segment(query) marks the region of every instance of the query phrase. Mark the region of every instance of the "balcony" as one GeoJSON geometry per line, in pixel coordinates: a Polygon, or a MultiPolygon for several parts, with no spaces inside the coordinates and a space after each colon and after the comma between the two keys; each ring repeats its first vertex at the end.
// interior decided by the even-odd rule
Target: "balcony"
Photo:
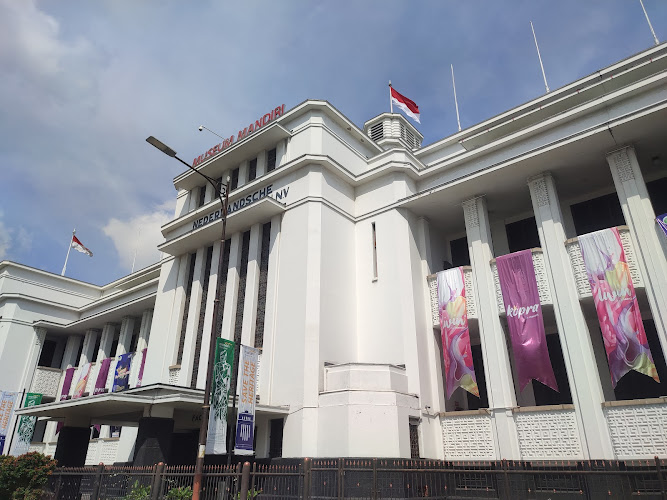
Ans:
{"type": "Polygon", "coordinates": [[[30,389],[30,392],[42,394],[45,398],[47,397],[56,399],[61,378],[63,371],[56,368],[37,366],[35,371],[30,389]]]}
{"type": "MultiPolygon", "coordinates": [[[[565,241],[567,251],[570,258],[572,269],[575,279],[578,295],[580,300],[585,300],[592,299],[592,294],[578,238],[572,238],[565,241]]],[[[644,289],[644,284],[637,263],[634,248],[631,239],[628,226],[619,226],[617,227],[633,284],[635,289],[644,289]]]]}
{"type": "MultiPolygon", "coordinates": [[[[552,305],[553,301],[547,278],[544,256],[541,248],[533,248],[531,250],[540,301],[541,306],[552,305]]],[[[506,312],[497,270],[496,260],[494,257],[490,262],[494,279],[497,305],[499,315],[504,316],[506,312]]]]}
{"type": "MultiPolygon", "coordinates": [[[[476,319],[478,318],[476,307],[475,296],[473,292],[472,277],[472,270],[470,266],[463,266],[463,272],[466,298],[466,302],[468,319],[476,319]]],[[[431,310],[432,323],[434,328],[439,328],[440,325],[439,320],[438,299],[437,288],[437,277],[436,273],[431,275],[427,276],[427,283],[429,291],[431,310]]]]}

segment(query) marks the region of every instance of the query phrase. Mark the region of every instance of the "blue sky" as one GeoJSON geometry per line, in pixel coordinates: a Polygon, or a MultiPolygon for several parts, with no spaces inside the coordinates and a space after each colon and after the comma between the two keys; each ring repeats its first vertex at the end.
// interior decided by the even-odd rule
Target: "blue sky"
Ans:
{"type": "MultiPolygon", "coordinates": [[[[0,257],[57,273],[61,271],[72,228],[95,257],[72,253],[66,275],[101,285],[129,273],[136,249],[138,268],[158,260],[159,226],[172,217],[175,195],[172,180],[182,167],[144,142],[152,134],[173,147],[186,162],[219,141],[216,137],[196,129],[201,123],[223,135],[230,135],[271,108],[284,103],[288,109],[308,98],[326,99],[358,125],[389,108],[387,80],[419,105],[425,145],[457,131],[449,64],[455,65],[461,121],[464,128],[545,93],[529,22],[534,22],[550,88],[555,89],[654,44],[638,0],[336,1],[157,2],[0,0],[0,257]]],[[[660,40],[667,39],[667,1],[643,0],[660,40]]]]}

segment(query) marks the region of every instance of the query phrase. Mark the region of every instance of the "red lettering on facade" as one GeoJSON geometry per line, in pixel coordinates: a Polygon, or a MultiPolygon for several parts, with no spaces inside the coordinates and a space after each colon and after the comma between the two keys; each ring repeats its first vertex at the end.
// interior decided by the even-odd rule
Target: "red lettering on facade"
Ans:
{"type": "Polygon", "coordinates": [[[263,126],[270,122],[272,118],[271,119],[271,114],[268,113],[264,115],[262,119],[262,126],[263,126]]]}
{"type": "Polygon", "coordinates": [[[239,130],[238,134],[237,135],[237,142],[245,138],[248,134],[248,129],[247,127],[242,130],[239,130]]]}

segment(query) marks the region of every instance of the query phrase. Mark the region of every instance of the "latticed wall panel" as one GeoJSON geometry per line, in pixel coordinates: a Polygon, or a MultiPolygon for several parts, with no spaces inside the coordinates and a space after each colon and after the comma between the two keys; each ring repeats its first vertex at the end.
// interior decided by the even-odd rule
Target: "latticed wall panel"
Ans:
{"type": "Polygon", "coordinates": [[[583,455],[574,410],[558,410],[556,411],[545,411],[517,413],[515,419],[522,460],[529,460],[582,459],[583,455]]]}
{"type": "Polygon", "coordinates": [[[660,403],[631,406],[606,407],[605,412],[615,454],[620,459],[651,458],[655,456],[663,457],[667,456],[667,403],[660,403]]]}
{"type": "Polygon", "coordinates": [[[474,415],[476,416],[443,417],[441,421],[445,460],[494,460],[496,456],[492,430],[492,420],[490,415],[474,415]]]}

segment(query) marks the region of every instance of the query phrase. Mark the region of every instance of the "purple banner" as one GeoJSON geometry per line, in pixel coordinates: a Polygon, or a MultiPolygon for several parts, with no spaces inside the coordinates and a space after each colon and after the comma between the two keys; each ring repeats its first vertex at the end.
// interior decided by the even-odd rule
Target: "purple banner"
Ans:
{"type": "Polygon", "coordinates": [[[66,369],[66,370],[62,388],[61,392],[60,401],[66,400],[70,390],[73,377],[75,371],[75,367],[70,367],[66,369]]]}
{"type": "Polygon", "coordinates": [[[106,381],[108,377],[108,373],[111,361],[111,358],[105,358],[101,363],[96,382],[93,395],[101,394],[105,392],[106,381]]]}
{"type": "Polygon", "coordinates": [[[143,375],[144,371],[145,364],[147,352],[147,348],[142,349],[142,358],[139,370],[138,378],[136,387],[140,387],[142,384],[143,375]]]}
{"type": "Polygon", "coordinates": [[[650,377],[659,382],[659,378],[649,347],[632,281],[619,234],[617,228],[611,228],[579,236],[579,242],[602,333],[613,385],[615,388],[619,379],[632,369],[650,377]]]}
{"type": "Polygon", "coordinates": [[[659,215],[656,219],[656,220],[662,229],[666,236],[667,236],[667,213],[665,214],[659,215]]]}
{"type": "Polygon", "coordinates": [[[132,354],[134,353],[126,353],[119,356],[116,365],[114,380],[112,388],[112,392],[118,392],[129,389],[129,378],[132,354]]]}
{"type": "Polygon", "coordinates": [[[506,310],[506,317],[509,328],[512,347],[521,392],[532,378],[556,391],[558,389],[548,351],[538,290],[533,263],[531,250],[525,250],[498,257],[496,261],[500,285],[506,310]]]}
{"type": "Polygon", "coordinates": [[[465,287],[462,266],[438,273],[437,278],[438,304],[446,382],[446,396],[448,400],[456,388],[461,387],[479,398],[479,390],[477,384],[471,352],[467,315],[467,306],[465,294],[465,287]]]}

